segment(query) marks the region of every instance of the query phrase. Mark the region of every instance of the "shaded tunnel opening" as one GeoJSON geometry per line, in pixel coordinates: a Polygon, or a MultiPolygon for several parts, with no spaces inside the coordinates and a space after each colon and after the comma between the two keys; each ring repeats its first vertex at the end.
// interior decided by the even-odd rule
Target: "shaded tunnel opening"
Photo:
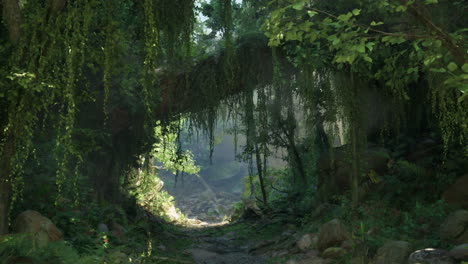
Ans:
{"type": "MultiPolygon", "coordinates": [[[[233,122],[218,123],[213,130],[212,138],[206,135],[192,134],[188,126],[181,127],[178,140],[178,151],[190,155],[193,159],[193,164],[198,168],[197,173],[188,173],[181,170],[172,171],[164,166],[161,161],[154,161],[154,166],[160,179],[164,183],[162,189],[174,198],[175,207],[186,217],[189,223],[205,225],[223,224],[228,223],[232,220],[237,208],[243,206],[243,200],[251,199],[256,197],[249,197],[249,177],[255,177],[256,172],[249,168],[249,162],[242,158],[241,150],[245,147],[246,139],[243,135],[235,135],[231,127],[225,125],[233,122]]],[[[268,158],[268,169],[281,170],[287,168],[284,153],[278,152],[268,158]]]]}

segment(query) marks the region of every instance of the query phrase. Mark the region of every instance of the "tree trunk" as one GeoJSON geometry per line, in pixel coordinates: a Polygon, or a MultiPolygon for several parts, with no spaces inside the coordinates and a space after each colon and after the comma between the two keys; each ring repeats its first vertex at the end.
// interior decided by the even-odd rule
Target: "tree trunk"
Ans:
{"type": "Polygon", "coordinates": [[[0,236],[8,233],[8,229],[9,223],[8,218],[10,206],[11,198],[11,186],[10,182],[6,179],[3,178],[4,176],[2,172],[0,176],[1,177],[0,182],[0,236]]]}
{"type": "Polygon", "coordinates": [[[256,160],[258,175],[260,183],[260,188],[261,188],[263,204],[267,207],[268,206],[267,201],[267,196],[265,188],[265,184],[264,179],[265,175],[263,175],[264,170],[262,168],[262,162],[260,154],[260,151],[256,142],[255,145],[255,150],[256,160]]]}
{"type": "Polygon", "coordinates": [[[360,148],[360,140],[359,136],[363,136],[363,134],[359,132],[359,128],[363,125],[360,118],[361,114],[359,108],[357,98],[359,98],[358,92],[359,93],[357,85],[354,78],[354,74],[351,73],[350,79],[351,81],[352,102],[351,117],[351,157],[352,169],[350,182],[351,184],[351,194],[352,208],[355,209],[358,207],[359,203],[359,186],[358,186],[361,167],[361,162],[360,157],[361,153],[360,148]]]}
{"type": "MultiPolygon", "coordinates": [[[[11,178],[11,171],[12,173],[11,165],[12,159],[15,154],[15,136],[10,133],[12,132],[7,132],[7,133],[0,159],[0,236],[8,233],[9,221],[9,213],[11,202],[12,191],[11,178]]],[[[18,42],[21,34],[20,26],[21,22],[21,16],[19,4],[19,0],[3,0],[3,18],[8,28],[10,41],[14,44],[18,42]]]]}
{"type": "Polygon", "coordinates": [[[9,223],[8,219],[11,201],[12,190],[11,179],[11,174],[12,170],[11,167],[11,163],[12,159],[15,154],[15,137],[10,134],[6,139],[1,158],[0,163],[0,236],[8,233],[8,229],[9,223]]]}
{"type": "Polygon", "coordinates": [[[17,43],[19,39],[21,34],[21,30],[20,26],[21,24],[21,15],[20,11],[19,0],[3,0],[3,13],[4,21],[6,22],[9,33],[10,40],[13,44],[17,43]]]}

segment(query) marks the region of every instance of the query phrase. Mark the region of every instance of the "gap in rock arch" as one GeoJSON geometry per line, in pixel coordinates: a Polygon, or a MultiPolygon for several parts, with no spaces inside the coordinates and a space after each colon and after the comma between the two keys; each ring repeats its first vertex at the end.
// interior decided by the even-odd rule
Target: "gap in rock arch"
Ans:
{"type": "MultiPolygon", "coordinates": [[[[187,217],[196,223],[209,225],[227,223],[234,212],[236,204],[242,201],[245,181],[248,181],[249,173],[249,166],[247,162],[241,160],[237,157],[234,135],[225,123],[231,123],[228,121],[223,124],[218,124],[214,129],[214,149],[210,160],[210,139],[203,135],[190,135],[187,127],[181,128],[180,139],[182,151],[190,151],[193,155],[195,164],[200,167],[199,175],[180,173],[176,176],[173,172],[162,168],[160,163],[154,164],[159,168],[158,175],[164,183],[163,189],[174,197],[176,207],[187,217]]],[[[284,153],[279,152],[268,158],[268,168],[285,168],[287,163],[284,159],[284,153]]],[[[237,152],[241,151],[246,142],[244,134],[237,134],[237,152]]]]}

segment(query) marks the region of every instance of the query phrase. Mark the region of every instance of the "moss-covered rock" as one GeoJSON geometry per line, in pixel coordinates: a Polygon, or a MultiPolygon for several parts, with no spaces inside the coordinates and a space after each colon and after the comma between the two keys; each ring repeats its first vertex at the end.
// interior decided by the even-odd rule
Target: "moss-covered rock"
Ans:
{"type": "Polygon", "coordinates": [[[18,215],[14,222],[13,229],[14,233],[26,233],[31,234],[32,238],[37,246],[42,247],[46,246],[50,242],[58,241],[62,239],[62,233],[55,225],[51,220],[45,217],[38,212],[31,210],[27,210],[18,215]]]}
{"type": "Polygon", "coordinates": [[[339,246],[342,242],[351,238],[350,235],[339,219],[333,219],[322,226],[319,232],[317,245],[319,250],[322,251],[330,247],[339,246]]]}
{"type": "Polygon", "coordinates": [[[411,246],[409,242],[403,241],[391,241],[388,242],[378,249],[377,253],[373,260],[372,264],[406,264],[407,259],[411,252],[411,246]]]}

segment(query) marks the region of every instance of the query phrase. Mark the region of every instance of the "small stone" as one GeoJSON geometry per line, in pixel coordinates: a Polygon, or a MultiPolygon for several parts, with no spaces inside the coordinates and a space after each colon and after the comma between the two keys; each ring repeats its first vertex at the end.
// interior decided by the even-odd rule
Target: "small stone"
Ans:
{"type": "Polygon", "coordinates": [[[449,253],[450,256],[457,260],[468,261],[468,244],[461,244],[451,249],[449,253]]]}
{"type": "Polygon", "coordinates": [[[160,250],[165,251],[166,249],[166,247],[162,244],[161,243],[158,247],[160,250]]]}
{"type": "Polygon", "coordinates": [[[97,231],[101,233],[105,233],[109,232],[109,229],[107,225],[103,223],[99,223],[101,224],[98,224],[97,229],[97,231]]]}
{"type": "Polygon", "coordinates": [[[286,250],[281,250],[283,251],[276,252],[274,253],[274,257],[276,257],[280,258],[285,256],[288,255],[289,252],[286,250]]]}
{"type": "Polygon", "coordinates": [[[369,263],[369,261],[367,257],[365,256],[358,256],[360,257],[355,257],[350,260],[349,263],[350,264],[356,264],[369,263]]]}
{"type": "Polygon", "coordinates": [[[305,234],[298,240],[296,244],[299,249],[304,252],[305,252],[311,247],[312,243],[312,241],[311,234],[305,234]]]}
{"type": "Polygon", "coordinates": [[[297,264],[328,264],[333,261],[330,259],[324,259],[320,257],[314,256],[316,257],[307,258],[302,260],[297,264]]]}
{"type": "Polygon", "coordinates": [[[468,231],[466,230],[468,227],[468,210],[459,210],[449,215],[441,226],[440,232],[440,236],[445,239],[452,241],[456,241],[460,243],[464,243],[468,241],[462,241],[468,238],[468,231]]]}
{"type": "Polygon", "coordinates": [[[460,236],[457,238],[455,242],[460,243],[468,243],[468,226],[467,224],[467,228],[466,228],[464,233],[460,236]]]}
{"type": "Polygon", "coordinates": [[[212,261],[218,258],[219,254],[209,251],[202,249],[194,248],[192,249],[187,249],[186,252],[191,254],[194,259],[197,263],[216,263],[212,261]]]}
{"type": "Polygon", "coordinates": [[[319,251],[317,250],[311,250],[309,251],[305,254],[305,255],[310,258],[315,257],[317,257],[319,255],[319,251]]]}
{"type": "Polygon", "coordinates": [[[324,250],[321,255],[324,258],[331,258],[333,259],[338,258],[345,255],[347,252],[346,250],[340,247],[331,247],[324,250]]]}
{"type": "Polygon", "coordinates": [[[444,250],[429,248],[425,249],[418,250],[414,252],[409,256],[408,260],[408,264],[455,264],[455,262],[449,255],[448,251],[444,250]]]}
{"type": "Polygon", "coordinates": [[[385,244],[380,248],[379,248],[375,257],[374,258],[373,264],[384,264],[405,263],[408,256],[411,252],[411,246],[408,242],[402,241],[390,241],[385,244]]]}

